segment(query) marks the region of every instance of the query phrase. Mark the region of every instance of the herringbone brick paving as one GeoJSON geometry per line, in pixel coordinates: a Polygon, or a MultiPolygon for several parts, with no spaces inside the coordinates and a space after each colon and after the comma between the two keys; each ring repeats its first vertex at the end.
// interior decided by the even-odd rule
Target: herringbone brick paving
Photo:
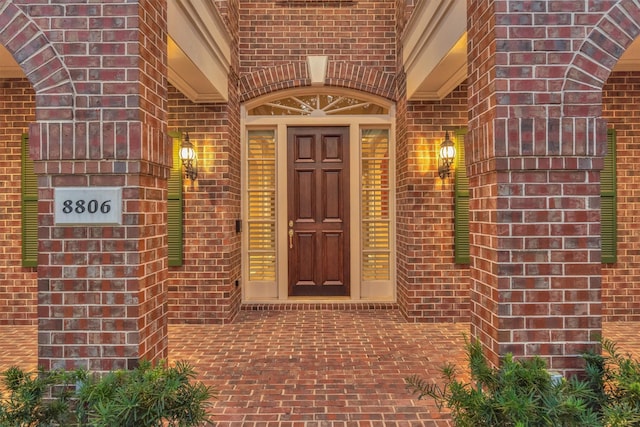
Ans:
{"type": "MultiPolygon", "coordinates": [[[[403,378],[415,373],[438,380],[440,365],[449,361],[464,367],[463,336],[468,330],[468,324],[428,324],[406,323],[396,310],[318,311],[242,311],[234,323],[227,325],[174,325],[169,328],[170,360],[188,360],[195,366],[200,380],[218,390],[218,398],[212,402],[211,412],[218,426],[293,426],[321,427],[326,426],[450,426],[445,415],[441,415],[429,400],[418,401],[405,390],[403,378]]],[[[37,328],[26,326],[0,326],[0,372],[15,364],[26,369],[35,369],[37,362],[37,328]]],[[[640,356],[640,322],[618,322],[604,324],[603,335],[616,341],[621,351],[640,356]]]]}

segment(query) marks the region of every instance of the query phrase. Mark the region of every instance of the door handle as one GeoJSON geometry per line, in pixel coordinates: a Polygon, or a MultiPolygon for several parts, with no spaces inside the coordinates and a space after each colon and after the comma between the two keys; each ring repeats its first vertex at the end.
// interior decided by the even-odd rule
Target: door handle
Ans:
{"type": "Polygon", "coordinates": [[[288,232],[289,240],[289,249],[292,249],[293,247],[293,238],[294,232],[293,227],[294,223],[293,220],[289,220],[288,224],[289,228],[288,232]]]}

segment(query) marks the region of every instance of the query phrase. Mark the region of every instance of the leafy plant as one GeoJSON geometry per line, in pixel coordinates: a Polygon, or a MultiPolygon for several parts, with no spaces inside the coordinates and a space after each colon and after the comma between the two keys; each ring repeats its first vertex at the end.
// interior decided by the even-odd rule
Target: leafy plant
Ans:
{"type": "Polygon", "coordinates": [[[39,426],[44,427],[66,425],[73,423],[74,417],[70,406],[74,392],[74,387],[69,385],[75,384],[75,373],[58,370],[54,371],[48,371],[40,370],[36,372],[26,372],[16,367],[11,367],[2,374],[2,383],[4,392],[0,401],[0,426],[24,427],[39,426]]]}
{"type": "Polygon", "coordinates": [[[598,397],[598,410],[605,425],[611,427],[640,426],[640,361],[633,359],[629,354],[623,355],[619,352],[614,341],[603,339],[602,345],[605,355],[590,353],[584,355],[586,362],[586,379],[598,397]]]}
{"type": "Polygon", "coordinates": [[[206,423],[210,424],[206,410],[207,401],[212,397],[212,389],[199,382],[191,382],[196,377],[193,368],[186,363],[178,362],[172,367],[163,362],[153,367],[150,362],[143,361],[136,369],[129,371],[116,371],[101,377],[86,374],[81,379],[83,384],[78,391],[78,415],[83,424],[95,427],[154,427],[159,426],[182,427],[198,426],[206,423]]]}
{"type": "Polygon", "coordinates": [[[83,371],[66,372],[61,370],[28,372],[14,366],[2,374],[2,387],[6,394],[0,400],[0,427],[36,427],[71,426],[96,427],[116,426],[121,427],[188,427],[212,424],[208,419],[206,407],[213,393],[211,388],[195,381],[195,371],[187,363],[178,362],[172,367],[161,361],[156,367],[144,360],[136,369],[129,371],[116,371],[101,376],[83,371]]]}
{"type": "Polygon", "coordinates": [[[406,379],[407,385],[419,398],[430,397],[434,399],[439,409],[445,407],[449,408],[456,427],[514,427],[601,426],[598,414],[593,408],[597,406],[598,397],[588,382],[575,379],[555,381],[547,371],[544,360],[538,357],[516,361],[511,355],[507,355],[498,368],[491,367],[483,353],[481,344],[476,341],[466,343],[471,383],[458,380],[455,366],[448,364],[443,367],[444,386],[426,381],[415,375],[406,379]]]}

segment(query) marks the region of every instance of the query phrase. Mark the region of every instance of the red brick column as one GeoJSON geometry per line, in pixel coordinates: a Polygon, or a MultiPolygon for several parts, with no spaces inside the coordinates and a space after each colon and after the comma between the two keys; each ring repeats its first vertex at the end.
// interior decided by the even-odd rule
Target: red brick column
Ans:
{"type": "Polygon", "coordinates": [[[472,335],[482,341],[495,364],[507,351],[519,356],[539,355],[547,359],[550,367],[568,373],[581,368],[579,354],[590,348],[597,348],[601,325],[601,291],[599,183],[606,138],[606,123],[599,118],[601,106],[595,86],[598,79],[606,78],[606,68],[593,61],[614,65],[595,50],[587,48],[581,34],[589,34],[614,2],[602,2],[588,9],[583,3],[557,1],[537,2],[532,10],[532,2],[470,1],[468,7],[470,123],[466,149],[471,190],[471,303],[472,335]],[[583,27],[583,32],[575,31],[576,22],[583,27]],[[580,84],[588,79],[590,85],[580,84]]]}
{"type": "MultiPolygon", "coordinates": [[[[494,361],[507,352],[520,356],[538,355],[548,358],[550,367],[567,371],[579,367],[578,355],[597,344],[601,326],[601,269],[599,247],[599,173],[602,158],[588,155],[524,156],[517,154],[507,158],[504,152],[494,158],[471,164],[472,258],[471,281],[472,333],[485,344],[494,361]]],[[[547,146],[550,141],[562,141],[563,146],[594,145],[604,132],[604,122],[598,120],[542,119],[532,120],[512,119],[496,120],[483,127],[484,132],[473,131],[471,152],[489,144],[522,151],[531,135],[544,135],[539,144],[547,146]]]]}
{"type": "Polygon", "coordinates": [[[171,161],[171,145],[166,135],[167,86],[166,81],[166,0],[143,0],[132,2],[67,5],[29,0],[9,2],[0,0],[0,41],[14,56],[29,78],[36,92],[36,123],[30,126],[31,152],[39,178],[39,249],[38,272],[39,364],[46,368],[81,367],[97,370],[132,367],[142,358],[153,360],[167,356],[166,276],[167,266],[166,209],[168,167],[171,161]],[[104,187],[122,188],[122,223],[115,225],[61,225],[54,222],[54,190],[66,187],[104,187]]]}

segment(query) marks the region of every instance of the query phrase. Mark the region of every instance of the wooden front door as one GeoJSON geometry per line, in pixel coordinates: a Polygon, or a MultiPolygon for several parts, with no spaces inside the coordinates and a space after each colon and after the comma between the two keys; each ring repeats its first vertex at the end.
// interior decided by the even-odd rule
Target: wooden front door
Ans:
{"type": "Polygon", "coordinates": [[[288,185],[288,227],[287,232],[289,276],[289,296],[346,296],[350,295],[349,227],[349,127],[293,127],[288,129],[287,149],[288,185]]]}

